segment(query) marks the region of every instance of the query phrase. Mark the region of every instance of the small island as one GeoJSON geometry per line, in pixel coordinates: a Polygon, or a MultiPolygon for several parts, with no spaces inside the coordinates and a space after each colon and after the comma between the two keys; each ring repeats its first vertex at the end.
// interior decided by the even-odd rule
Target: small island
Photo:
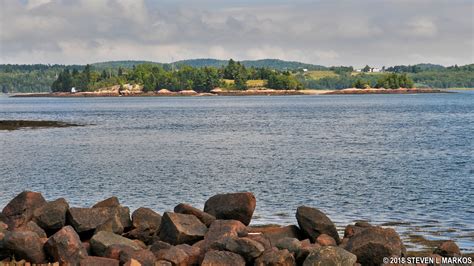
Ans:
{"type": "Polygon", "coordinates": [[[402,94],[425,93],[443,93],[447,91],[431,88],[429,84],[416,83],[409,73],[401,72],[396,68],[390,68],[375,72],[374,68],[366,67],[360,71],[350,67],[338,67],[324,68],[310,65],[311,69],[301,68],[289,69],[284,67],[252,66],[247,66],[243,63],[230,59],[227,63],[219,66],[192,66],[184,64],[173,64],[143,63],[127,68],[107,68],[99,69],[93,65],[64,67],[57,75],[50,88],[50,92],[28,93],[13,94],[13,97],[113,97],[124,96],[128,97],[145,96],[236,96],[259,95],[313,95],[356,94],[402,94]]]}
{"type": "Polygon", "coordinates": [[[0,120],[0,130],[7,130],[9,131],[16,130],[24,128],[33,128],[31,129],[40,128],[58,128],[69,127],[82,126],[82,125],[71,123],[64,122],[60,121],[56,121],[40,120],[41,121],[33,120],[0,120]]]}

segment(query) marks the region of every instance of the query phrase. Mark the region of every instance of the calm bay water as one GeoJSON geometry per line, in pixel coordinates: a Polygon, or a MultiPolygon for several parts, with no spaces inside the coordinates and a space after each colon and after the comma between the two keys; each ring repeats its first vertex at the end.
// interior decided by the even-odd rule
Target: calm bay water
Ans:
{"type": "Polygon", "coordinates": [[[294,213],[298,205],[314,206],[324,211],[341,227],[356,220],[367,220],[373,223],[403,222],[395,227],[406,239],[409,234],[419,234],[431,239],[455,239],[466,252],[474,252],[474,148],[472,139],[474,135],[474,92],[463,92],[455,94],[300,96],[276,97],[98,98],[0,98],[0,119],[27,119],[58,120],[88,124],[84,127],[7,131],[0,132],[0,208],[18,193],[25,189],[39,191],[49,200],[64,196],[74,206],[88,206],[108,196],[117,195],[122,203],[132,209],[144,206],[163,213],[183,201],[202,208],[205,200],[216,193],[239,191],[253,191],[257,198],[257,207],[253,224],[273,223],[284,224],[296,223],[294,213]]]}

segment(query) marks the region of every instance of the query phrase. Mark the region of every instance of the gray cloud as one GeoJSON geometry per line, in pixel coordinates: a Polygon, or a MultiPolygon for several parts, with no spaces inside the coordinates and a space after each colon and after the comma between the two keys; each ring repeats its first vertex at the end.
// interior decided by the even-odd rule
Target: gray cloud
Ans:
{"type": "Polygon", "coordinates": [[[163,62],[191,58],[251,59],[278,58],[327,65],[351,65],[358,66],[369,64],[377,66],[429,62],[447,65],[472,63],[474,59],[474,39],[473,2],[469,0],[420,0],[416,1],[402,0],[318,1],[301,0],[291,1],[230,1],[208,0],[199,1],[169,0],[156,1],[145,0],[0,0],[0,63],[86,63],[109,60],[140,59],[163,62]]]}

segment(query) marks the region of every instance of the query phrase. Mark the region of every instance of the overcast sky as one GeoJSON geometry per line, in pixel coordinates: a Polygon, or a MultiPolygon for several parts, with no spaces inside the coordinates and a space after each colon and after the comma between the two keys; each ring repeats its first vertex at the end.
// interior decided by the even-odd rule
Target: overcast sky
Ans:
{"type": "Polygon", "coordinates": [[[324,65],[387,66],[398,64],[435,63],[446,65],[474,63],[474,0],[392,0],[324,1],[294,0],[290,1],[270,0],[206,0],[200,1],[166,0],[1,0],[0,32],[0,63],[46,63],[81,64],[113,60],[146,60],[164,62],[193,58],[248,59],[276,58],[324,65]]]}

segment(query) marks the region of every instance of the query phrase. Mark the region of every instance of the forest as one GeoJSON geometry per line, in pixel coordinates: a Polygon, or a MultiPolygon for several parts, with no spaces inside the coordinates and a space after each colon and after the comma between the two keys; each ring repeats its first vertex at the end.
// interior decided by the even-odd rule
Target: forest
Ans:
{"type": "Polygon", "coordinates": [[[356,72],[352,66],[338,66],[326,67],[315,65],[271,59],[238,62],[233,60],[226,61],[211,59],[195,59],[166,64],[144,61],[117,61],[97,63],[89,65],[18,65],[6,64],[0,65],[0,87],[2,92],[35,92],[68,91],[73,87],[81,91],[91,91],[110,86],[129,83],[143,85],[145,91],[152,91],[164,88],[173,91],[188,89],[193,89],[200,92],[206,92],[216,87],[235,89],[246,89],[257,84],[264,84],[266,88],[281,89],[340,89],[352,87],[377,87],[392,88],[396,87],[449,88],[474,87],[474,64],[459,66],[455,65],[447,67],[431,64],[402,65],[383,68],[383,72],[373,73],[363,70],[371,67],[367,66],[360,72],[356,72]]]}

